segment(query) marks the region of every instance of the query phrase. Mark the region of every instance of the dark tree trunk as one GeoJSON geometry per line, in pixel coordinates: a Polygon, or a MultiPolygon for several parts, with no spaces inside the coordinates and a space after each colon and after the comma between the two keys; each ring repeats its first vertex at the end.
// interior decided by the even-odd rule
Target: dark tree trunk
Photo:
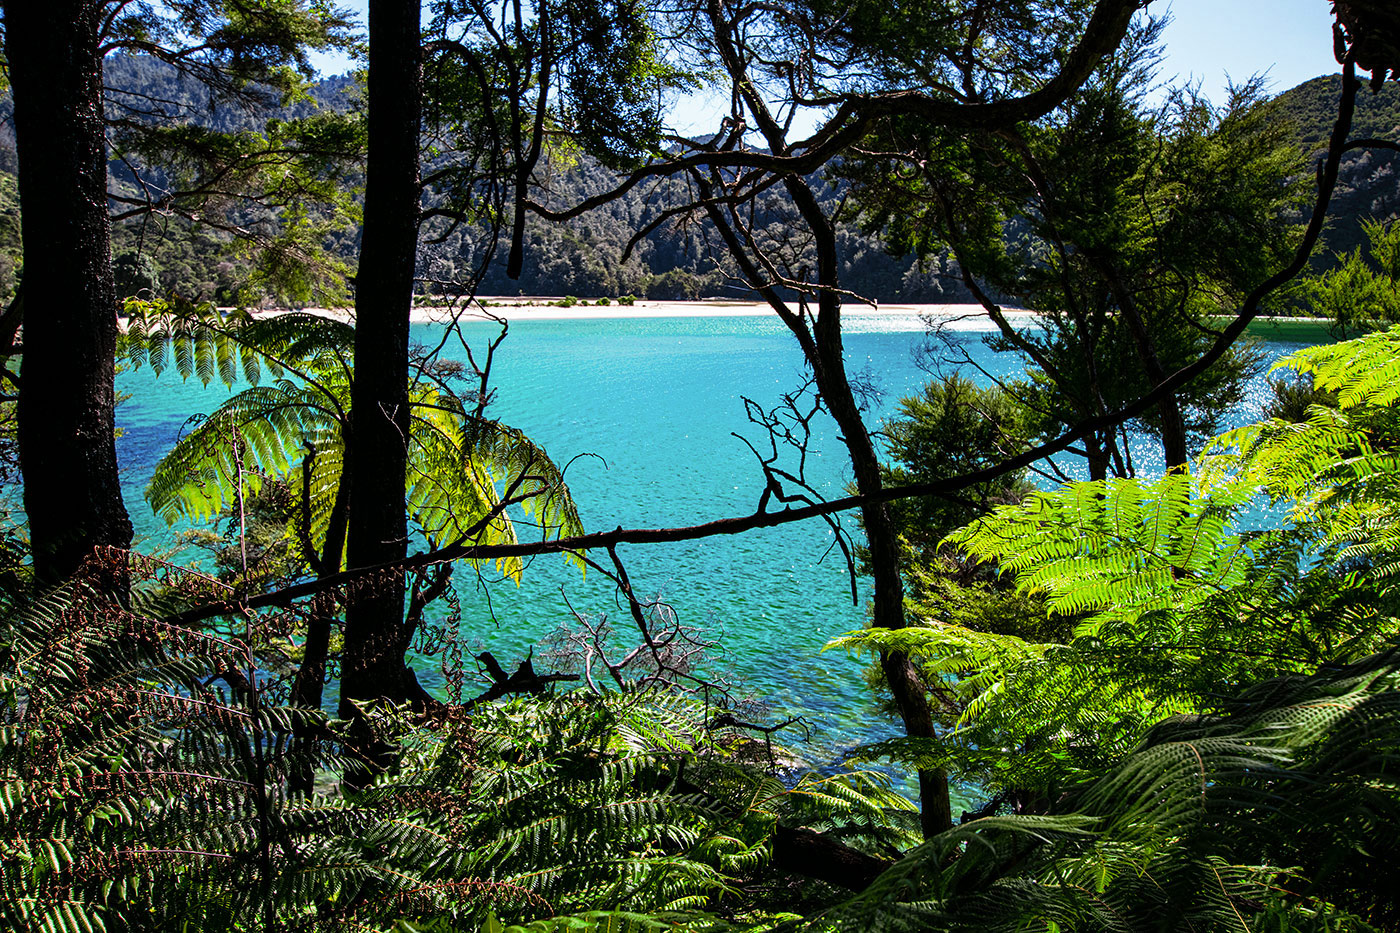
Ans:
{"type": "MultiPolygon", "coordinates": [[[[1184,471],[1189,461],[1189,451],[1184,418],[1177,393],[1167,393],[1158,405],[1166,470],[1170,472],[1184,471]]],[[[1167,377],[1158,366],[1157,371],[1161,375],[1152,375],[1153,383],[1159,383],[1167,377]]]]}
{"type": "MultiPolygon", "coordinates": [[[[871,496],[882,489],[879,460],[853,394],[845,368],[840,317],[841,305],[835,230],[804,179],[790,179],[786,186],[813,235],[818,257],[819,309],[811,343],[805,346],[819,390],[847,445],[858,493],[871,496]]],[[[896,629],[906,626],[898,536],[885,503],[872,503],[861,510],[873,580],[872,623],[875,627],[896,629]]],[[[904,654],[893,652],[882,655],[881,666],[909,737],[931,739],[936,736],[928,689],[916,665],[904,654]]],[[[951,802],[946,771],[919,770],[921,826],[926,838],[952,828],[951,802]]]]}
{"type": "MultiPolygon", "coordinates": [[[[21,389],[17,412],[19,451],[36,578],[49,584],[70,575],[97,547],[129,548],[133,530],[121,497],[114,438],[114,355],[117,327],[106,188],[106,154],[102,107],[102,66],[97,46],[101,6],[96,0],[6,1],[6,52],[13,89],[24,250],[25,301],[21,389]]],[[[110,580],[120,584],[126,576],[119,568],[110,580]]]]}
{"type": "Polygon", "coordinates": [[[864,891],[893,863],[846,846],[839,840],[808,829],[787,827],[780,824],[775,828],[773,839],[773,863],[778,869],[818,879],[853,891],[864,891]]]}
{"type": "MultiPolygon", "coordinates": [[[[839,298],[823,296],[820,317],[833,320],[835,336],[817,337],[817,383],[829,410],[841,430],[851,461],[858,493],[871,496],[882,489],[878,458],[853,396],[845,370],[839,333],[839,298]]],[[[906,626],[898,538],[884,502],[861,507],[874,586],[871,620],[874,627],[896,629],[906,626]]],[[[909,737],[931,739],[936,736],[927,685],[915,664],[904,654],[894,652],[882,654],[881,667],[909,737]]],[[[926,838],[952,828],[951,802],[947,774],[940,770],[919,770],[921,825],[926,838]]]]}
{"type": "MultiPolygon", "coordinates": [[[[878,457],[854,398],[844,364],[840,314],[839,269],[836,230],[806,181],[796,175],[784,177],[784,184],[811,235],[817,258],[818,314],[810,329],[804,316],[792,312],[752,262],[715,205],[706,208],[749,281],[771,305],[798,340],[812,369],[818,390],[841,431],[850,456],[858,492],[863,495],[878,493],[882,486],[878,457]]],[[[875,589],[871,620],[874,627],[897,629],[906,626],[898,538],[885,504],[875,503],[861,508],[875,589]]],[[[791,154],[784,130],[748,80],[745,63],[735,47],[719,0],[708,0],[707,9],[720,57],[774,154],[791,154]]],[[[907,656],[896,652],[882,655],[882,669],[908,736],[919,739],[935,738],[929,691],[916,665],[907,656]]],[[[921,828],[927,838],[952,827],[950,798],[946,771],[920,770],[921,828]]],[[[707,199],[709,186],[697,178],[707,199]]]]}
{"type": "MultiPolygon", "coordinates": [[[[408,341],[420,206],[419,137],[421,118],[421,40],[418,0],[369,0],[368,157],[362,246],[356,281],[355,365],[348,464],[352,492],[346,558],[350,568],[400,561],[407,554],[407,523],[404,494],[408,443],[408,341]]],[[[356,719],[352,700],[415,699],[417,683],[403,661],[408,639],[403,638],[404,574],[395,572],[368,581],[348,593],[341,689],[341,715],[356,719]]]]}
{"type": "MultiPolygon", "coordinates": [[[[334,601],[328,593],[312,598],[309,608],[308,630],[304,646],[303,657],[293,682],[289,705],[309,710],[321,711],[329,657],[329,649],[334,620],[334,601]]],[[[289,785],[294,793],[309,794],[315,790],[316,743],[324,729],[319,722],[298,719],[293,728],[293,751],[289,772],[289,785]]]]}
{"type": "MultiPolygon", "coordinates": [[[[303,657],[294,679],[289,701],[290,705],[318,711],[322,708],[330,656],[330,643],[336,617],[336,602],[329,592],[313,597],[308,606],[307,633],[303,649],[303,657]]],[[[318,554],[310,535],[310,485],[312,457],[303,463],[303,501],[302,529],[303,555],[321,579],[341,571],[344,552],[350,485],[344,475],[338,484],[323,549],[318,554]]],[[[294,758],[290,780],[292,791],[309,795],[314,789],[315,769],[315,744],[320,734],[320,726],[301,721],[294,729],[294,758]]]]}
{"type": "MultiPolygon", "coordinates": [[[[1131,330],[1143,367],[1153,384],[1161,384],[1168,376],[1161,363],[1145,321],[1135,299],[1115,272],[1109,268],[1106,276],[1113,294],[1131,330]]],[[[1162,441],[1167,472],[1185,471],[1189,460],[1185,422],[1178,394],[1173,392],[1165,395],[1158,405],[1162,441]]]]}
{"type": "MultiPolygon", "coordinates": [[[[878,493],[882,487],[878,458],[855,399],[845,370],[841,330],[837,251],[835,230],[804,180],[795,178],[785,183],[813,238],[818,258],[819,308],[815,326],[810,329],[804,316],[794,312],[764,278],[719,207],[709,203],[706,210],[750,284],[770,304],[796,337],[812,369],[817,388],[840,430],[852,462],[858,492],[863,495],[878,493]]],[[[861,508],[875,589],[872,608],[872,625],[884,628],[901,628],[906,625],[897,535],[885,504],[877,503],[861,508]]],[[[882,655],[882,669],[908,735],[917,739],[936,737],[928,689],[916,665],[902,653],[882,655]]],[[[927,837],[952,828],[950,793],[946,771],[920,770],[921,829],[927,837]]],[[[691,174],[704,200],[712,201],[713,189],[699,172],[691,174]]]]}

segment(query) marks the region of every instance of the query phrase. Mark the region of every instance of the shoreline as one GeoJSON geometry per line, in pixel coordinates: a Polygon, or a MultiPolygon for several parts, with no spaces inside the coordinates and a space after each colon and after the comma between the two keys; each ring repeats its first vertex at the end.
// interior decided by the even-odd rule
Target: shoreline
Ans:
{"type": "MultiPolygon", "coordinates": [[[[717,300],[684,301],[639,299],[629,306],[613,303],[606,305],[585,304],[583,300],[566,308],[554,303],[560,300],[544,297],[511,299],[483,296],[467,305],[455,307],[414,306],[409,319],[414,323],[446,323],[454,319],[486,321],[499,317],[513,324],[525,321],[570,321],[636,319],[753,317],[774,316],[774,311],[764,302],[717,300]]],[[[919,316],[951,320],[976,319],[991,325],[982,306],[974,304],[924,304],[899,303],[879,305],[849,304],[842,307],[842,318],[894,318],[919,316]]],[[[347,321],[354,320],[350,309],[305,308],[300,311],[347,321]]],[[[1023,309],[1006,309],[1006,315],[1013,320],[1029,321],[1037,315],[1023,309]]],[[[288,309],[266,309],[252,312],[258,317],[289,313],[288,309]]]]}
{"type": "MultiPolygon", "coordinates": [[[[410,315],[411,324],[444,324],[456,320],[464,323],[502,320],[510,324],[533,321],[583,321],[755,317],[777,316],[766,303],[722,299],[680,300],[638,299],[632,304],[593,305],[582,299],[567,307],[559,305],[561,299],[543,296],[501,298],[485,295],[463,306],[413,306],[410,315]]],[[[873,320],[917,317],[955,331],[993,331],[997,329],[981,305],[968,303],[894,303],[873,305],[854,303],[843,305],[842,316],[845,320],[873,320]]],[[[1316,343],[1339,339],[1330,332],[1331,319],[1312,317],[1260,317],[1250,322],[1249,333],[1290,342],[1316,343]]],[[[351,308],[264,308],[251,310],[254,317],[272,317],[293,313],[313,314],[354,324],[354,314],[351,308]]],[[[1039,316],[1036,312],[1019,308],[1005,308],[1002,313],[1015,325],[1033,325],[1039,316]]],[[[118,327],[124,328],[126,318],[119,316],[118,327]]]]}

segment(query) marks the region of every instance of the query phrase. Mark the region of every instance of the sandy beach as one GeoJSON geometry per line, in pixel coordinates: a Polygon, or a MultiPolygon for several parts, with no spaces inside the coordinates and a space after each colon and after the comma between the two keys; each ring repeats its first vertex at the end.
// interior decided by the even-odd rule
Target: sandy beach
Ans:
{"type": "MultiPolygon", "coordinates": [[[[582,299],[566,307],[557,297],[484,297],[456,306],[415,306],[410,314],[412,323],[446,323],[455,319],[464,322],[500,319],[513,324],[543,321],[691,318],[762,317],[775,315],[767,303],[717,299],[687,301],[638,299],[632,304],[597,305],[582,299]]],[[[872,305],[848,302],[842,307],[843,320],[854,321],[921,317],[945,330],[977,332],[995,331],[996,327],[979,304],[895,303],[872,305]]],[[[1320,343],[1335,339],[1329,318],[1289,317],[1285,318],[1258,318],[1250,324],[1250,333],[1263,338],[1308,343],[1320,343]]],[[[295,310],[353,323],[354,315],[351,309],[305,308],[295,310]]],[[[1008,308],[1003,313],[1017,328],[1034,323],[1038,314],[1029,310],[1008,308]]],[[[290,313],[294,309],[280,308],[253,309],[254,316],[273,316],[290,313]]],[[[127,320],[121,317],[118,326],[124,328],[127,320]]],[[[1222,326],[1229,318],[1216,318],[1222,326]]]]}
{"type": "MultiPolygon", "coordinates": [[[[559,304],[562,299],[549,297],[503,298],[484,296],[468,304],[451,307],[414,307],[411,319],[416,323],[444,323],[455,318],[465,321],[501,318],[513,323],[535,321],[731,317],[757,317],[774,315],[766,303],[725,300],[673,301],[639,299],[628,305],[613,303],[602,306],[582,301],[566,307],[559,304]]],[[[881,304],[877,306],[849,303],[842,308],[843,317],[852,318],[921,316],[952,321],[965,320],[969,326],[983,329],[990,325],[982,308],[972,304],[881,304]]],[[[307,312],[349,320],[352,316],[348,310],[326,309],[303,309],[307,312]]],[[[1007,309],[1008,318],[1028,319],[1034,316],[1029,311],[1007,309]]],[[[286,312],[277,308],[255,312],[266,316],[286,312]]]]}

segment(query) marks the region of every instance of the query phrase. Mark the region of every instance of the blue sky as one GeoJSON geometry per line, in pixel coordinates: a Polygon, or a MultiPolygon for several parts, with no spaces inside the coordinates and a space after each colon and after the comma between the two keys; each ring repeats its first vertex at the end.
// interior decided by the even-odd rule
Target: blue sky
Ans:
{"type": "MultiPolygon", "coordinates": [[[[1318,75],[1340,71],[1332,54],[1331,16],[1329,0],[1171,0],[1165,5],[1173,17],[1164,34],[1165,52],[1161,77],[1198,78],[1207,97],[1221,103],[1228,76],[1239,83],[1255,74],[1266,74],[1271,92],[1279,93],[1318,75]]],[[[1156,14],[1163,3],[1157,0],[1148,9],[1156,14]]]]}
{"type": "MultiPolygon", "coordinates": [[[[1148,9],[1155,14],[1170,12],[1173,20],[1164,33],[1165,53],[1160,78],[1176,85],[1187,80],[1199,81],[1206,97],[1223,104],[1228,80],[1241,82],[1258,73],[1266,76],[1271,92],[1278,93],[1315,76],[1339,70],[1332,56],[1330,3],[1326,0],[1155,0],[1148,9]]],[[[319,57],[315,64],[326,74],[340,73],[350,66],[344,58],[319,57]]],[[[355,11],[361,23],[364,19],[365,0],[340,0],[339,4],[355,11]]]]}

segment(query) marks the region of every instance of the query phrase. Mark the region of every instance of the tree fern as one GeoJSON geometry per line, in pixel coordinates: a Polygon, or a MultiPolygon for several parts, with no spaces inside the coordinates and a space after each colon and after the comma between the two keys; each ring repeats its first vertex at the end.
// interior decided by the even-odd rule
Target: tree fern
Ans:
{"type": "MultiPolygon", "coordinates": [[[[236,387],[240,376],[250,384],[189,430],[160,463],[146,493],[154,510],[172,523],[181,519],[208,520],[232,506],[239,494],[252,495],[266,476],[285,482],[301,498],[297,508],[317,552],[325,548],[344,461],[352,380],[353,328],[334,320],[304,313],[256,319],[242,313],[223,315],[208,305],[128,302],[129,324],[121,345],[126,360],[164,372],[172,359],[179,376],[236,387]]],[[[578,534],[583,528],[561,471],[540,447],[518,430],[481,417],[439,382],[419,379],[413,386],[406,508],[434,547],[456,542],[514,543],[522,517],[545,536],[578,534]]],[[[499,569],[514,577],[521,572],[519,559],[505,559],[499,569]]],[[[326,561],[339,567],[341,556],[326,561]]]]}
{"type": "Polygon", "coordinates": [[[855,633],[834,643],[856,652],[899,650],[915,658],[960,710],[943,739],[911,746],[885,744],[864,754],[908,754],[988,781],[992,789],[1054,793],[1055,785],[1114,760],[1164,716],[1195,713],[1253,680],[1359,659],[1381,648],[1397,627],[1393,595],[1383,579],[1400,540],[1393,506],[1400,464],[1392,454],[1397,393],[1392,378],[1400,337],[1381,333],[1350,344],[1308,350],[1284,365],[1305,369],[1340,399],[1337,409],[1315,406],[1304,423],[1271,421],[1225,435],[1214,444],[1193,475],[1173,474],[1156,481],[1124,480],[1068,485],[995,510],[947,539],[973,559],[985,561],[1072,623],[1068,639],[1043,643],[961,627],[934,617],[911,629],[855,633]],[[1247,530],[1245,512],[1258,506],[1260,491],[1292,508],[1273,529],[1247,530]]]}
{"type": "Polygon", "coordinates": [[[7,723],[0,731],[0,815],[8,852],[0,872],[0,914],[15,930],[224,930],[276,922],[313,921],[324,908],[378,890],[394,888],[400,881],[353,848],[375,818],[328,799],[307,799],[289,806],[281,777],[288,762],[276,741],[314,712],[259,704],[244,688],[218,689],[220,679],[245,686],[234,673],[248,667],[248,648],[233,642],[169,626],[102,601],[76,584],[33,602],[6,607],[0,701],[7,723]]]}
{"type": "Polygon", "coordinates": [[[1390,330],[1352,341],[1302,350],[1275,365],[1311,378],[1316,388],[1334,395],[1337,406],[1312,405],[1304,422],[1275,419],[1226,434],[1215,443],[1215,455],[1206,461],[1206,477],[1257,484],[1276,500],[1290,501],[1297,519],[1314,523],[1335,543],[1342,545],[1341,559],[1362,558],[1380,574],[1393,573],[1395,546],[1400,543],[1400,421],[1395,406],[1400,397],[1400,332],[1390,330]]]}
{"type": "MultiPolygon", "coordinates": [[[[432,722],[398,720],[406,749],[398,769],[354,796],[291,794],[288,786],[297,755],[335,749],[335,727],[316,711],[275,705],[261,686],[249,692],[250,648],[240,641],[173,627],[71,587],[34,602],[9,603],[1,622],[0,825],[7,859],[0,866],[0,915],[13,930],[42,930],[437,929],[490,928],[493,916],[546,929],[710,929],[703,911],[733,891],[735,872],[755,868],[723,858],[742,823],[759,830],[747,844],[758,853],[766,843],[764,809],[776,795],[766,779],[728,771],[748,803],[720,799],[687,764],[708,744],[698,706],[678,698],[638,694],[521,699],[432,722]],[[302,726],[316,730],[323,740],[306,749],[286,742],[302,726]]],[[[826,794],[845,807],[860,803],[836,792],[826,794]]]]}

